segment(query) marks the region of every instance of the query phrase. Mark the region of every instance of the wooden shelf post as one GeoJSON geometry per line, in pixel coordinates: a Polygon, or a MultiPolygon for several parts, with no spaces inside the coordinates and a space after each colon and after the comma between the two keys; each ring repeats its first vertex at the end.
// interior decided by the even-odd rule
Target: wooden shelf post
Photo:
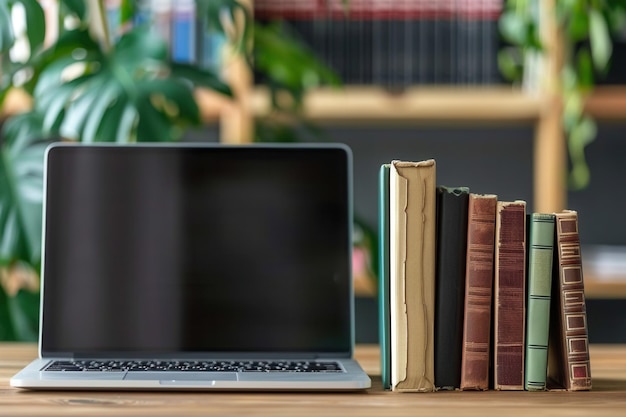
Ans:
{"type": "Polygon", "coordinates": [[[540,4],[542,17],[541,33],[545,50],[543,61],[543,75],[539,94],[543,94],[545,98],[535,130],[533,178],[534,176],[534,205],[533,210],[539,212],[551,212],[560,211],[567,207],[567,185],[566,181],[567,163],[567,147],[562,125],[562,101],[560,95],[560,78],[563,61],[563,51],[560,30],[556,19],[556,0],[542,0],[540,4]]]}

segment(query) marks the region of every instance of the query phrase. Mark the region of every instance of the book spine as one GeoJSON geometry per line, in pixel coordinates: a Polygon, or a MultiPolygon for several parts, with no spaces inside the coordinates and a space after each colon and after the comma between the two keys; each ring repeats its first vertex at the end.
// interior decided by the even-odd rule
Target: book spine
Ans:
{"type": "Polygon", "coordinates": [[[387,390],[391,389],[390,349],[389,343],[390,339],[389,316],[390,312],[389,297],[389,191],[389,173],[390,167],[388,163],[381,166],[379,173],[379,285],[378,289],[379,313],[379,343],[381,351],[381,376],[383,389],[387,390]]]}
{"type": "Polygon", "coordinates": [[[525,389],[529,391],[541,391],[546,389],[549,326],[552,276],[553,247],[554,243],[554,214],[532,213],[527,216],[528,255],[527,266],[527,299],[525,381],[525,389]]]}
{"type": "Polygon", "coordinates": [[[437,256],[436,285],[435,320],[435,386],[439,389],[453,390],[460,387],[461,371],[461,348],[463,340],[463,321],[465,290],[465,278],[467,242],[467,232],[469,189],[465,187],[452,188],[446,187],[437,187],[437,256]]]}
{"type": "Polygon", "coordinates": [[[392,390],[410,392],[434,392],[434,316],[435,292],[435,247],[436,219],[435,160],[417,162],[393,161],[390,170],[390,288],[391,303],[390,314],[391,332],[392,390]]]}
{"type": "Polygon", "coordinates": [[[497,390],[524,390],[524,373],[525,301],[526,211],[526,203],[522,201],[509,202],[499,201],[497,205],[496,224],[496,237],[497,243],[495,248],[494,287],[494,387],[497,390]]]}
{"type": "Polygon", "coordinates": [[[196,10],[194,0],[179,0],[173,4],[171,28],[171,54],[173,62],[186,63],[192,63],[196,62],[196,10]]]}
{"type": "Polygon", "coordinates": [[[464,319],[464,329],[462,349],[462,368],[460,390],[487,390],[489,386],[489,373],[492,303],[496,211],[497,195],[478,195],[470,192],[468,207],[468,235],[464,319]]]}
{"type": "Polygon", "coordinates": [[[578,226],[578,214],[574,211],[568,210],[555,214],[555,254],[553,263],[554,275],[551,315],[548,369],[549,389],[564,389],[573,391],[590,390],[592,386],[590,367],[588,334],[580,242],[578,226]]]}

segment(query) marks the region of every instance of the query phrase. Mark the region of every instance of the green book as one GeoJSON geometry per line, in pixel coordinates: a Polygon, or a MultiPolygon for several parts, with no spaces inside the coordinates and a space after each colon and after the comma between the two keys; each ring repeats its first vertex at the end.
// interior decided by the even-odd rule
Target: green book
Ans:
{"type": "Polygon", "coordinates": [[[528,281],[527,286],[528,290],[527,303],[525,385],[525,389],[529,391],[541,391],[546,389],[546,384],[551,291],[555,216],[552,214],[534,213],[527,216],[528,244],[528,257],[527,261],[528,281]]]}
{"type": "Polygon", "coordinates": [[[390,322],[389,287],[390,283],[389,278],[389,180],[390,164],[385,164],[381,166],[379,174],[379,284],[378,288],[379,304],[379,341],[381,352],[381,373],[383,389],[390,390],[391,388],[390,345],[390,322]]]}

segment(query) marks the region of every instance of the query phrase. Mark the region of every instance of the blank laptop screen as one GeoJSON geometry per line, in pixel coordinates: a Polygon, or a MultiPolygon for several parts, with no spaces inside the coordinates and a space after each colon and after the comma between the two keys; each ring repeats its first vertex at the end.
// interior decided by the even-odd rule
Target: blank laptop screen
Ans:
{"type": "Polygon", "coordinates": [[[350,257],[351,203],[350,151],[340,146],[260,146],[238,147],[203,146],[54,146],[48,151],[44,232],[42,352],[85,354],[97,352],[141,353],[196,352],[348,352],[351,347],[350,257]]]}

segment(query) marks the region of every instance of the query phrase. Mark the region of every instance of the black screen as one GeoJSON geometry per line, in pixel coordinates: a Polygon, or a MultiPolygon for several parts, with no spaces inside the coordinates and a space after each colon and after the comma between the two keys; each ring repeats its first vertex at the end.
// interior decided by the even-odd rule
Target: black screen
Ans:
{"type": "Polygon", "coordinates": [[[48,150],[44,237],[42,351],[84,354],[107,351],[128,354],[135,352],[246,352],[307,351],[330,352],[350,351],[351,341],[351,235],[351,166],[349,150],[340,146],[253,146],[241,147],[168,145],[88,146],[55,146],[48,150]]]}

